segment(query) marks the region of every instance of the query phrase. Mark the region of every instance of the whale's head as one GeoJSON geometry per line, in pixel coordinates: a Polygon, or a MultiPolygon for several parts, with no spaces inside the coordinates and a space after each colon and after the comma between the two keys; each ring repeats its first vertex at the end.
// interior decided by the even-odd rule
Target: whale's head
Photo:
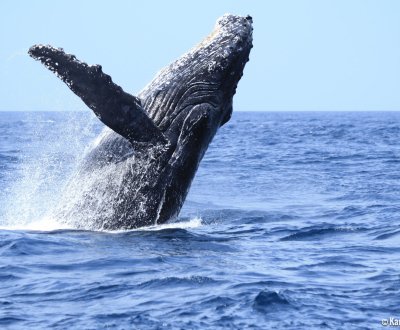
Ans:
{"type": "Polygon", "coordinates": [[[199,46],[199,56],[205,56],[202,69],[202,75],[204,80],[215,84],[221,92],[220,101],[224,116],[223,115],[221,125],[228,121],[232,112],[232,98],[236,91],[237,84],[242,76],[244,67],[249,58],[250,49],[252,48],[252,18],[249,16],[243,17],[231,15],[224,15],[218,20],[214,30],[199,46]]]}
{"type": "Polygon", "coordinates": [[[181,131],[176,129],[179,125],[173,125],[177,123],[182,123],[191,114],[191,110],[196,106],[208,107],[216,127],[221,126],[229,120],[232,112],[232,98],[235,93],[238,82],[242,76],[245,64],[249,59],[249,54],[252,47],[252,19],[249,15],[245,17],[226,14],[217,20],[214,30],[201,42],[187,53],[164,69],[160,71],[153,81],[143,90],[139,96],[142,100],[145,108],[158,127],[168,135],[176,135],[181,131]],[[168,134],[172,124],[174,131],[168,134]]]}
{"type": "Polygon", "coordinates": [[[238,82],[242,76],[245,65],[249,58],[249,54],[252,47],[252,18],[249,16],[244,17],[231,15],[227,14],[218,19],[214,29],[211,34],[196,47],[194,52],[195,60],[200,61],[200,67],[196,69],[196,64],[193,65],[193,76],[198,75],[204,81],[210,84],[214,84],[214,88],[218,88],[219,93],[217,102],[223,112],[221,125],[225,123],[230,117],[232,110],[232,98],[235,93],[238,82]]]}

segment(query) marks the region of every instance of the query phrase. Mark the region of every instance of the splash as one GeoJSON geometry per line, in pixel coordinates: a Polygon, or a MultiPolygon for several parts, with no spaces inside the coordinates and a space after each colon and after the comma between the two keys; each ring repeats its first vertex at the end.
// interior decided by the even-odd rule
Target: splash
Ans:
{"type": "Polygon", "coordinates": [[[14,121],[12,135],[20,137],[21,142],[16,141],[10,142],[7,148],[18,149],[21,154],[15,168],[7,173],[6,182],[8,183],[0,195],[1,210],[0,219],[0,227],[5,228],[42,228],[58,227],[61,225],[50,221],[48,213],[58,202],[60,195],[70,176],[76,169],[84,155],[88,140],[93,139],[99,129],[94,126],[98,123],[93,115],[85,113],[27,113],[23,115],[22,120],[14,121]]]}
{"type": "MultiPolygon", "coordinates": [[[[124,173],[133,172],[141,176],[140,181],[145,183],[150,180],[145,176],[149,171],[143,170],[151,165],[132,154],[126,162],[111,162],[99,171],[95,170],[82,173],[80,169],[87,154],[105,135],[97,135],[102,128],[94,116],[85,113],[43,114],[26,113],[17,124],[13,117],[13,135],[22,137],[23,141],[18,145],[9,144],[8,148],[19,149],[21,154],[14,170],[8,172],[7,184],[4,190],[0,192],[0,229],[50,231],[60,229],[73,229],[97,231],[105,231],[111,228],[102,225],[107,219],[115,219],[114,209],[120,204],[114,205],[113,197],[128,189],[124,173]],[[106,196],[101,191],[108,191],[106,196]],[[99,225],[95,220],[100,218],[99,225]],[[81,204],[85,201],[90,203],[81,204]]],[[[201,220],[193,219],[188,222],[176,222],[161,226],[152,226],[140,230],[160,230],[170,228],[193,228],[201,224],[201,220]]],[[[145,203],[146,195],[140,193],[138,185],[135,198],[145,203]]],[[[135,212],[138,217],[147,210],[141,208],[135,212]]],[[[126,201],[118,199],[118,204],[126,201]]]]}
{"type": "Polygon", "coordinates": [[[6,226],[0,226],[0,230],[11,230],[34,231],[51,231],[67,229],[74,229],[64,223],[61,223],[55,219],[47,216],[43,218],[38,220],[34,220],[25,224],[20,223],[8,225],[6,226]]]}

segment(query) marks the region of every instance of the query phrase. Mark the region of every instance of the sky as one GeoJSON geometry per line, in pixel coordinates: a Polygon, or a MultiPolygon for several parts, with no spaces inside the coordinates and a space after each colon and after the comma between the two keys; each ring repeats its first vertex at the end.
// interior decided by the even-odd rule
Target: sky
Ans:
{"type": "Polygon", "coordinates": [[[27,55],[28,47],[40,43],[61,47],[89,64],[100,64],[125,91],[136,94],[151,80],[158,71],[198,43],[213,29],[216,19],[225,13],[253,16],[253,49],[234,98],[234,111],[303,111],[400,110],[400,0],[208,0],[195,1],[173,0],[163,1],[103,0],[34,0],[0,0],[0,111],[66,111],[87,110],[86,106],[53,74],[27,55]]]}

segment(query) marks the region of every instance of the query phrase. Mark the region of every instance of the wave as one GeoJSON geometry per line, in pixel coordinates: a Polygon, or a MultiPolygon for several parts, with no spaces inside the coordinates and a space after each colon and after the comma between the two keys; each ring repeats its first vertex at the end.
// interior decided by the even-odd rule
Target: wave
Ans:
{"type": "Polygon", "coordinates": [[[264,290],[260,292],[259,292],[255,298],[254,301],[253,306],[255,310],[262,312],[269,312],[279,310],[284,306],[288,306],[291,304],[290,303],[282,293],[278,293],[274,291],[264,290]]]}
{"type": "Polygon", "coordinates": [[[169,277],[153,279],[142,283],[137,286],[140,288],[151,288],[166,287],[189,286],[193,288],[193,286],[211,285],[219,283],[219,281],[209,277],[193,275],[188,277],[169,277]]]}
{"type": "Polygon", "coordinates": [[[281,238],[280,241],[288,241],[307,240],[318,239],[322,236],[328,235],[331,236],[335,234],[352,233],[358,231],[363,231],[367,229],[363,228],[343,227],[327,227],[325,228],[304,228],[299,230],[294,233],[281,238]]]}
{"type": "Polygon", "coordinates": [[[375,240],[383,240],[391,238],[396,236],[400,234],[400,230],[394,230],[394,231],[378,235],[379,236],[375,237],[375,240]]]}

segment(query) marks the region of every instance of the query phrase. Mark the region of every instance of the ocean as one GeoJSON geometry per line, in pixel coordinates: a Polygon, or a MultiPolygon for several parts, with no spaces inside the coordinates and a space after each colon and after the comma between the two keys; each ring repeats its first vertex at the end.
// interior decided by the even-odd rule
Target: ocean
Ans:
{"type": "Polygon", "coordinates": [[[84,156],[89,144],[102,129],[102,124],[89,112],[0,112],[0,329],[345,329],[381,329],[384,322],[397,322],[400,315],[400,112],[234,112],[232,120],[220,129],[203,159],[178,220],[172,223],[131,231],[99,232],[70,229],[48,215],[57,204],[64,187],[84,156]]]}

